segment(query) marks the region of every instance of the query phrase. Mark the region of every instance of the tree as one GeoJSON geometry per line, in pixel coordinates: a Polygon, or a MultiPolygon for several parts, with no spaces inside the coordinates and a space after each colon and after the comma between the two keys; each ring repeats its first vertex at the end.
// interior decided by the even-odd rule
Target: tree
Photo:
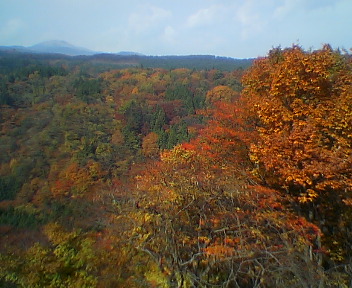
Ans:
{"type": "Polygon", "coordinates": [[[164,131],[164,126],[168,123],[166,115],[164,110],[160,106],[156,106],[156,111],[152,114],[150,127],[151,125],[151,130],[156,133],[160,133],[163,129],[164,131]]]}
{"type": "Polygon", "coordinates": [[[3,265],[0,271],[0,276],[10,283],[14,283],[22,287],[70,287],[74,288],[79,287],[97,287],[97,279],[95,275],[95,255],[93,247],[92,240],[78,232],[65,232],[60,225],[51,223],[46,226],[44,232],[48,238],[50,245],[46,247],[38,243],[34,244],[30,249],[24,253],[23,257],[16,258],[9,256],[0,255],[3,265]]]}
{"type": "Polygon", "coordinates": [[[229,162],[220,163],[202,152],[202,147],[191,144],[177,145],[173,150],[161,152],[161,162],[153,163],[137,180],[137,204],[139,217],[135,217],[136,224],[135,235],[131,238],[137,248],[151,257],[168,280],[169,287],[210,287],[215,284],[221,287],[281,287],[294,283],[308,287],[327,280],[321,271],[318,259],[312,250],[320,232],[318,228],[301,217],[297,217],[284,208],[284,200],[277,191],[260,186],[250,186],[244,180],[229,176],[226,170],[234,170],[229,162]],[[302,274],[300,269],[301,265],[310,267],[302,274]]]}
{"type": "Polygon", "coordinates": [[[351,214],[350,202],[352,189],[352,148],[351,144],[352,126],[347,123],[352,123],[352,72],[351,57],[332,50],[330,46],[326,45],[320,50],[307,52],[296,46],[285,50],[275,49],[269,52],[269,56],[256,61],[243,78],[244,88],[244,97],[250,106],[260,139],[251,148],[251,159],[256,165],[255,172],[265,185],[277,188],[295,198],[294,207],[320,226],[325,234],[325,242],[330,247],[334,260],[352,256],[350,237],[346,229],[352,221],[347,215],[351,214]]]}
{"type": "Polygon", "coordinates": [[[232,102],[236,99],[235,98],[239,96],[239,93],[235,91],[229,87],[227,86],[222,85],[214,87],[212,90],[211,90],[207,92],[206,99],[209,104],[220,101],[228,102],[232,102]]]}
{"type": "Polygon", "coordinates": [[[102,182],[104,178],[104,173],[101,169],[99,163],[93,161],[89,161],[84,167],[80,167],[76,162],[71,163],[66,169],[62,170],[57,181],[54,184],[51,190],[54,197],[60,199],[69,198],[73,197],[74,198],[87,198],[89,193],[92,193],[92,187],[97,184],[102,182]]]}
{"type": "Polygon", "coordinates": [[[4,77],[0,77],[0,105],[11,105],[11,98],[9,96],[6,80],[4,77]]]}
{"type": "Polygon", "coordinates": [[[158,142],[159,138],[157,134],[154,132],[150,132],[150,133],[146,135],[143,139],[142,144],[142,151],[145,157],[155,158],[158,157],[159,153],[159,147],[158,142]]]}
{"type": "Polygon", "coordinates": [[[99,100],[101,99],[100,92],[101,94],[102,86],[102,80],[100,79],[85,79],[81,76],[80,78],[75,81],[74,81],[73,85],[75,90],[75,93],[78,98],[84,102],[89,103],[95,103],[99,100]]]}

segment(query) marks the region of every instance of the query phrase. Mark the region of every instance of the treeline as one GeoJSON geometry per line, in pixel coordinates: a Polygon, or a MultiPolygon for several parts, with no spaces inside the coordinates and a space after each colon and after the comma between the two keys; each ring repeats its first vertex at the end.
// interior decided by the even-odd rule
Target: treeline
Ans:
{"type": "Polygon", "coordinates": [[[88,63],[65,65],[61,61],[23,64],[1,73],[0,204],[0,285],[7,287],[318,287],[349,287],[351,283],[351,223],[352,161],[351,157],[352,89],[351,56],[332,49],[327,45],[320,50],[307,52],[298,47],[271,50],[267,57],[257,59],[250,68],[229,71],[217,70],[142,68],[112,69],[108,65],[102,73],[88,63]]]}
{"type": "Polygon", "coordinates": [[[49,63],[64,64],[67,66],[74,66],[79,65],[82,67],[86,66],[99,72],[105,71],[108,69],[116,69],[136,67],[139,68],[153,68],[172,69],[183,68],[201,70],[210,70],[214,69],[224,71],[230,71],[238,69],[247,69],[252,63],[254,59],[238,59],[234,58],[209,55],[167,56],[126,55],[112,54],[97,54],[90,56],[68,56],[60,54],[38,54],[22,53],[14,51],[0,51],[0,73],[7,73],[14,69],[22,68],[30,63],[49,63]]]}

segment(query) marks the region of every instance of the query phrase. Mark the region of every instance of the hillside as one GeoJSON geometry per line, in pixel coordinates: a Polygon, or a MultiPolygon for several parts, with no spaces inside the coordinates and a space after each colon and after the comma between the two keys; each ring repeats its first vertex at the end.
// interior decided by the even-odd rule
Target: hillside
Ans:
{"type": "Polygon", "coordinates": [[[242,61],[211,56],[153,57],[134,55],[109,55],[77,56],[30,54],[9,51],[0,53],[0,240],[0,287],[285,287],[347,287],[351,281],[350,269],[352,256],[351,230],[352,216],[351,102],[352,65],[351,56],[325,46],[320,50],[308,52],[294,46],[286,49],[272,49],[265,58],[242,61]]]}

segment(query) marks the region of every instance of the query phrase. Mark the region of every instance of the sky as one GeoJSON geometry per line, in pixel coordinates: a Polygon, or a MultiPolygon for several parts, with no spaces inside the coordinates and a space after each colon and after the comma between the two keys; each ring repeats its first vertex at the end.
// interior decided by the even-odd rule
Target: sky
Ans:
{"type": "Polygon", "coordinates": [[[306,49],[319,49],[327,42],[333,47],[349,50],[352,46],[352,0],[0,0],[0,45],[8,46],[12,45],[29,46],[45,41],[54,40],[61,40],[96,51],[109,52],[132,51],[150,55],[212,55],[239,58],[253,58],[267,55],[270,49],[280,46],[284,48],[299,45],[306,49]]]}

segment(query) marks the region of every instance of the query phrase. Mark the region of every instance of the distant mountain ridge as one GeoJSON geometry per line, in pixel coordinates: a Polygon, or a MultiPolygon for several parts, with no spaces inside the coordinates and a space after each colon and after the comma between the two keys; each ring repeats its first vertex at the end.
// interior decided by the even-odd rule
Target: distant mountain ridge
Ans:
{"type": "Polygon", "coordinates": [[[71,56],[88,55],[93,55],[99,53],[85,48],[75,46],[65,41],[54,40],[52,41],[45,41],[29,47],[27,48],[29,49],[36,52],[45,53],[55,53],[67,55],[71,56]]]}
{"type": "MultiPolygon", "coordinates": [[[[53,40],[49,41],[45,41],[28,47],[22,46],[0,46],[0,50],[5,51],[11,51],[27,53],[33,53],[54,54],[61,54],[69,56],[89,56],[103,53],[105,52],[95,51],[83,47],[79,47],[71,44],[65,41],[59,40],[53,40]]],[[[135,52],[127,51],[120,51],[122,52],[112,53],[110,54],[129,56],[133,55],[144,56],[143,54],[135,52]]]]}
{"type": "Polygon", "coordinates": [[[167,69],[184,68],[201,70],[214,69],[229,71],[236,69],[245,69],[251,65],[254,60],[250,58],[246,59],[227,57],[223,57],[211,55],[187,55],[149,56],[135,52],[127,51],[123,51],[115,53],[109,53],[99,52],[75,46],[67,42],[54,40],[43,42],[35,45],[26,47],[22,46],[0,46],[0,67],[1,61],[13,61],[13,56],[17,59],[28,59],[28,57],[34,61],[41,61],[56,60],[74,63],[78,61],[82,63],[89,63],[96,66],[106,67],[107,65],[114,69],[129,67],[162,68],[167,69]]]}

